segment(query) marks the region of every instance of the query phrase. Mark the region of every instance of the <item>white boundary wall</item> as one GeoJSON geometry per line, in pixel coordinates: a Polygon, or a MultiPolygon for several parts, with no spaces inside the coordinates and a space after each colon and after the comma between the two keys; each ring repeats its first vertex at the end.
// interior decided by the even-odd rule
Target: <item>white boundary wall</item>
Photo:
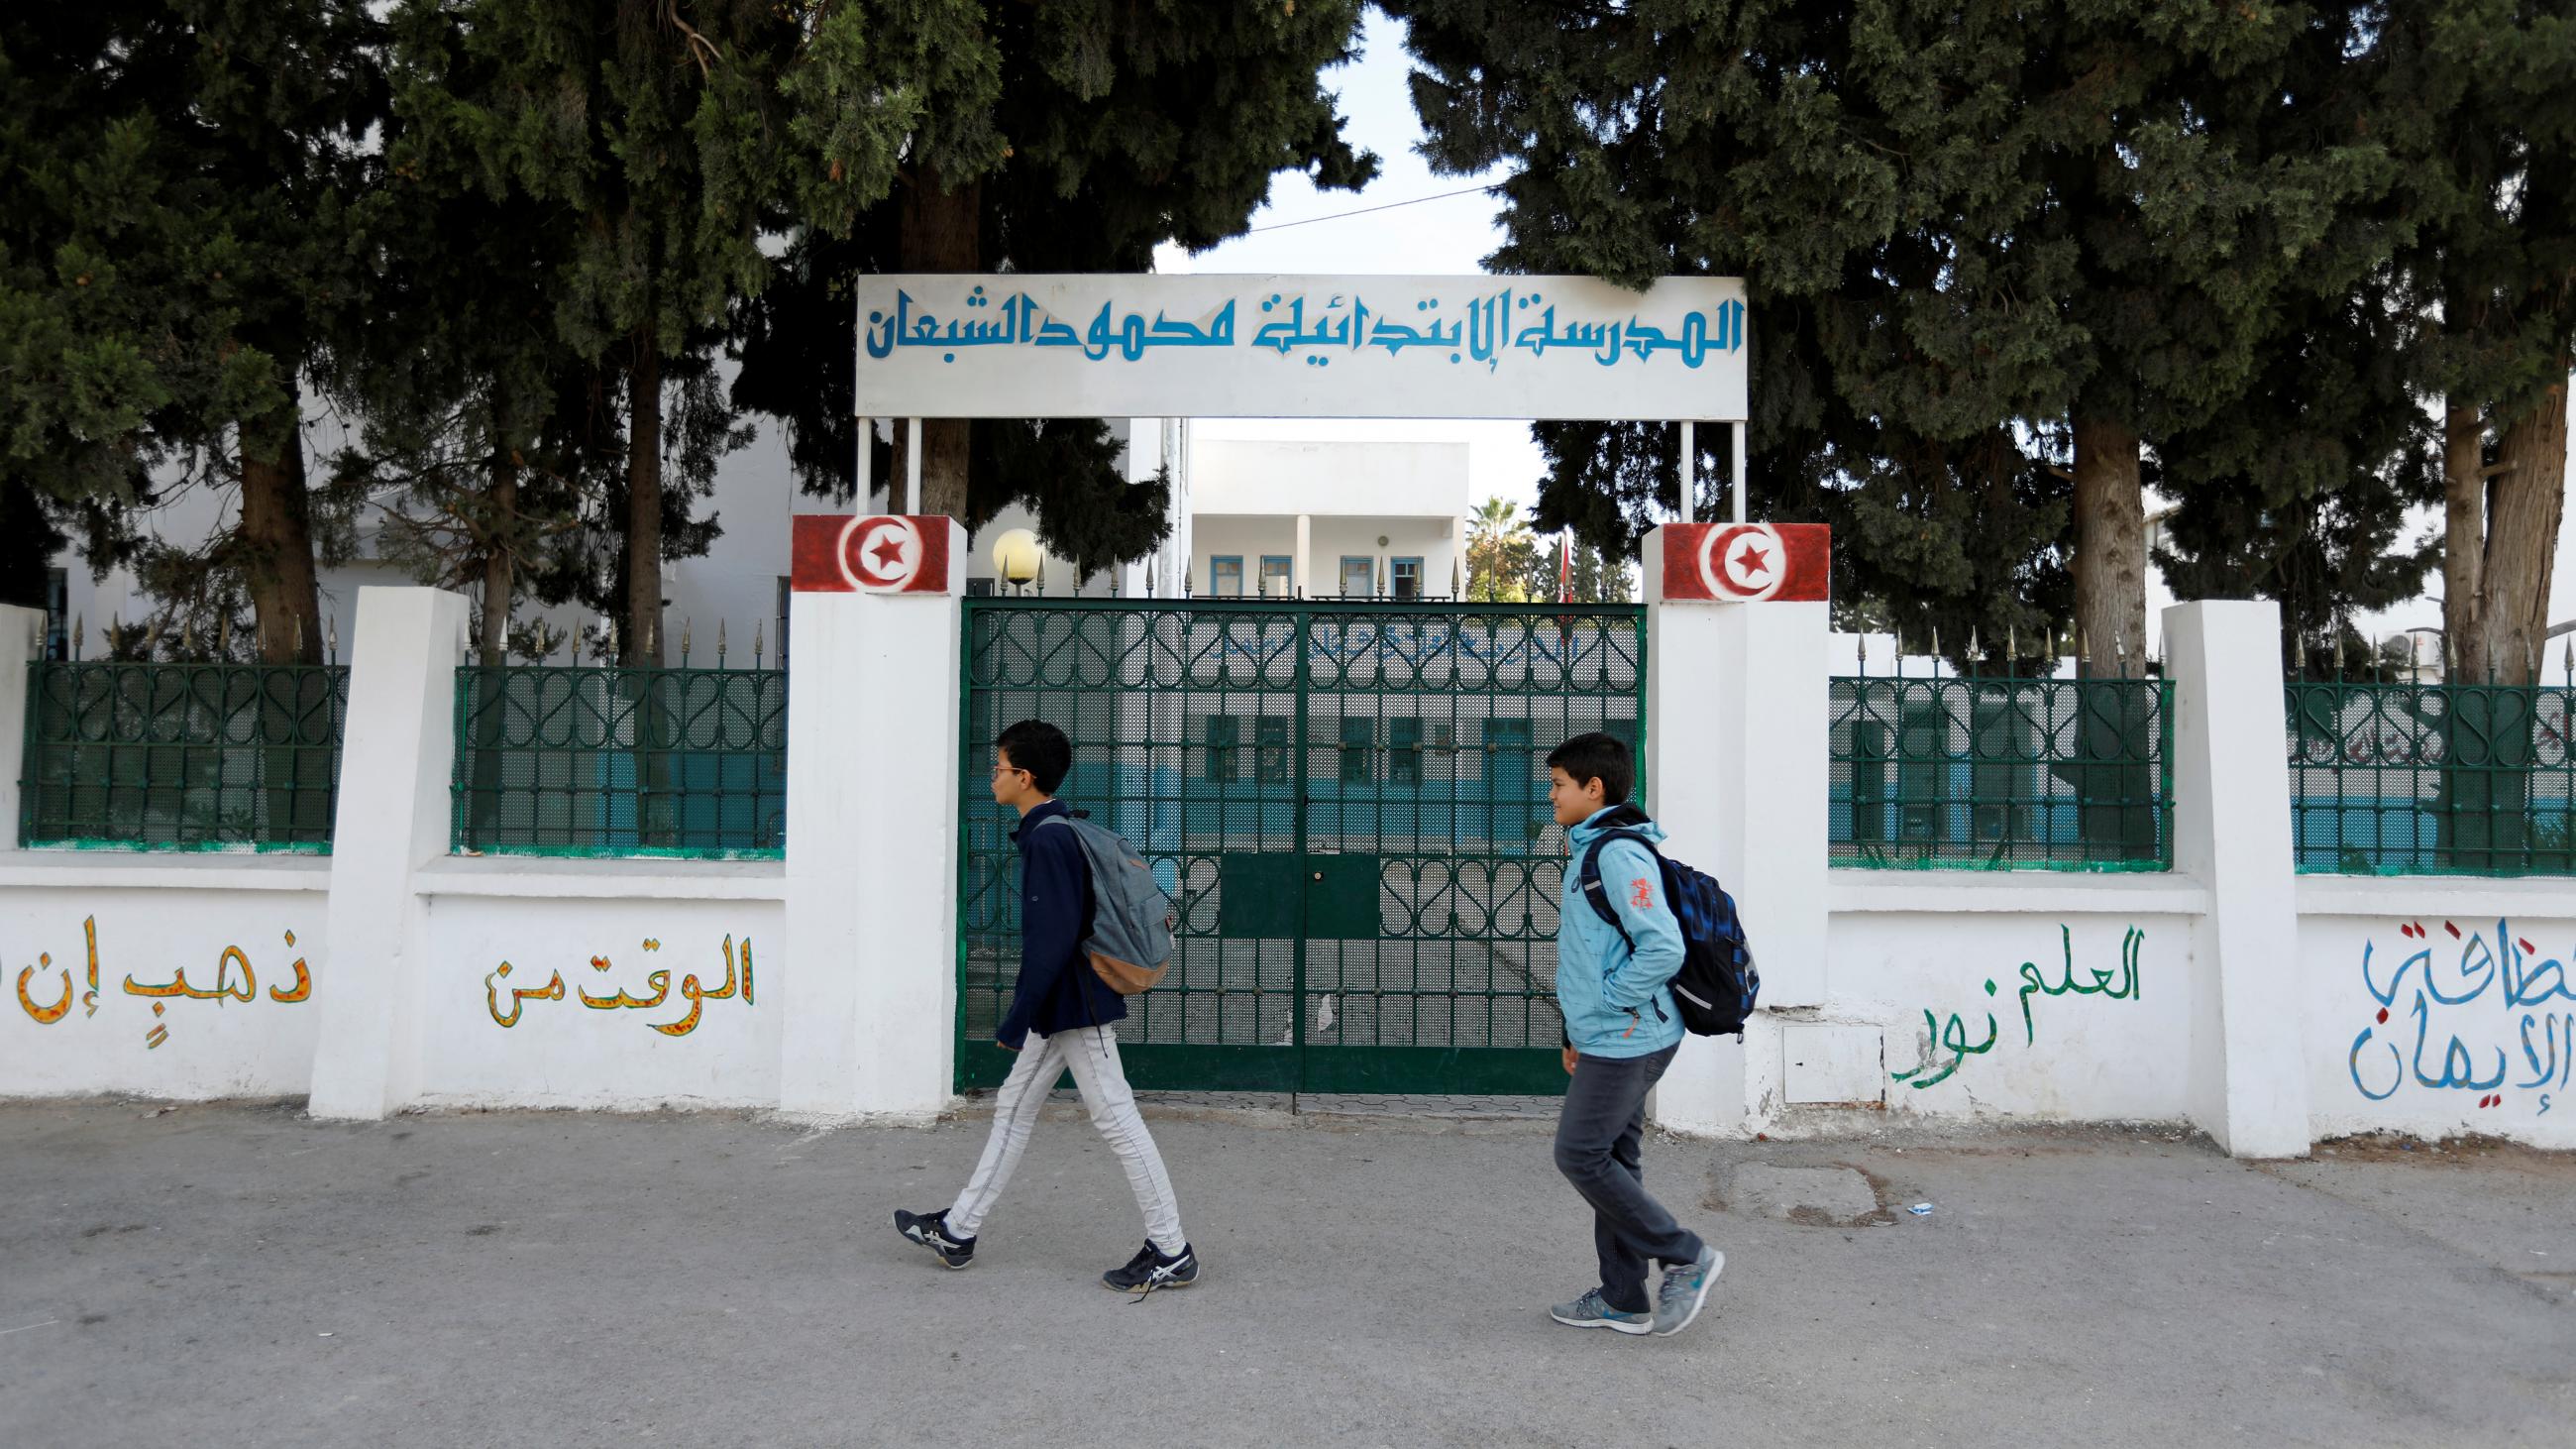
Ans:
{"type": "MultiPolygon", "coordinates": [[[[987,763],[959,752],[957,596],[798,595],[789,726],[793,826],[785,862],[569,861],[447,855],[454,669],[466,653],[463,600],[428,589],[368,589],[361,594],[335,850],[330,857],[0,850],[0,1095],[308,1096],[317,1115],[369,1118],[415,1107],[768,1107],[815,1119],[924,1120],[947,1108],[954,1061],[956,779],[987,763]]],[[[1693,1039],[1655,1097],[1659,1122],[1702,1135],[1821,1134],[1910,1119],[2189,1121],[2243,1156],[2295,1155],[2324,1135],[2477,1131],[2576,1148],[2576,881],[2298,876],[2291,870],[2274,610],[2267,605],[2210,601],[2167,611],[2175,694],[2176,869],[2155,875],[1838,870],[1826,865],[1828,635],[1823,604],[1649,604],[1650,807],[1673,833],[1673,854],[1716,870],[1738,896],[1764,970],[1765,1007],[1741,1042],[1693,1039]]],[[[20,757],[24,673],[39,615],[0,611],[0,756],[20,757]]]]}

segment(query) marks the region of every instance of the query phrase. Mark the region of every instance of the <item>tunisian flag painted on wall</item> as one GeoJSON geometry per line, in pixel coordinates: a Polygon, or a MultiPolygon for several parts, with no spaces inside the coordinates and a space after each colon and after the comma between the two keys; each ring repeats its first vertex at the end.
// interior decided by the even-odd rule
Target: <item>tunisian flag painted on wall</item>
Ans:
{"type": "Polygon", "coordinates": [[[1822,601],[1828,598],[1830,529],[1824,524],[1767,523],[1668,524],[1654,531],[1660,543],[1660,579],[1663,601],[1753,602],[1758,600],[1822,601]]]}
{"type": "Polygon", "coordinates": [[[951,557],[953,521],[945,516],[843,515],[795,515],[792,520],[791,589],[804,592],[948,593],[952,590],[951,557]]]}

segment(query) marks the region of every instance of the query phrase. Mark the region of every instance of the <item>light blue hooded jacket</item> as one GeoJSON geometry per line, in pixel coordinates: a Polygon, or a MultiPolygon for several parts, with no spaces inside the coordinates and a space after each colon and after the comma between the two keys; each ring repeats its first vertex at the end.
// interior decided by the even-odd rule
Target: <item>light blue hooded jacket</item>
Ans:
{"type": "Polygon", "coordinates": [[[1632,805],[1619,805],[1600,811],[1569,832],[1571,851],[1565,870],[1560,907],[1556,990],[1569,1042],[1582,1053],[1605,1058],[1641,1057],[1679,1043],[1685,1031],[1668,986],[1685,961],[1685,940],[1665,894],[1660,867],[1654,854],[1635,841],[1615,840],[1603,848],[1598,870],[1609,901],[1635,945],[1634,951],[1582,896],[1579,862],[1586,848],[1610,829],[1628,829],[1660,843],[1666,833],[1632,805]]]}

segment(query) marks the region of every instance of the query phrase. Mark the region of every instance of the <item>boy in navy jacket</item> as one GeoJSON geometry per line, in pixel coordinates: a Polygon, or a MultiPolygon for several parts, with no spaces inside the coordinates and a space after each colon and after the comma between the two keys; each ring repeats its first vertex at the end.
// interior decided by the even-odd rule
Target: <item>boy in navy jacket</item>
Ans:
{"type": "Polygon", "coordinates": [[[995,1032],[997,1047],[1020,1054],[996,1099],[993,1123],[981,1159],[953,1206],[929,1215],[896,1210],[893,1223],[907,1240],[930,1249],[948,1269],[964,1269],[972,1264],[981,1227],[1020,1160],[1052,1085],[1069,1068],[1096,1127],[1121,1159],[1145,1219],[1147,1243],[1127,1264],[1102,1276],[1105,1287],[1138,1293],[1193,1284],[1199,1272],[1162,1159],[1125,1079],[1110,1024],[1127,1016],[1126,1002],[1093,971],[1082,944],[1091,934],[1094,899],[1086,860],[1073,828],[1046,829],[1048,823],[1075,813],[1053,796],[1072,767],[1071,744],[1056,726],[1032,719],[1012,725],[998,738],[991,783],[994,799],[1019,811],[1022,823],[1012,837],[1022,856],[1022,960],[1011,1003],[995,1032]]]}

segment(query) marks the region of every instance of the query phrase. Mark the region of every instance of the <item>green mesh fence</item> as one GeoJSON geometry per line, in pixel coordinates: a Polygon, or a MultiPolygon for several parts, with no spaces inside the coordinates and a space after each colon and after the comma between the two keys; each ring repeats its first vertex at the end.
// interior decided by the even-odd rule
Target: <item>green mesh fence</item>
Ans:
{"type": "Polygon", "coordinates": [[[1831,681],[1830,860],[1841,866],[2011,869],[2166,870],[2172,862],[2171,687],[2158,679],[1897,678],[1837,677],[1831,681]]]}
{"type": "Polygon", "coordinates": [[[1562,1092],[1554,944],[1566,841],[1547,801],[1546,752],[1571,734],[1605,729],[1643,752],[1644,613],[1638,608],[1289,603],[967,600],[965,618],[958,1084],[992,1085],[1012,1061],[991,1039],[1014,987],[1019,954],[1017,821],[989,795],[991,741],[1014,720],[1044,718],[1070,736],[1076,761],[1061,796],[1137,846],[1180,907],[1172,969],[1121,1024],[1122,1053],[1138,1085],[1190,1089],[1339,1092],[1562,1092]]]}
{"type": "Polygon", "coordinates": [[[33,662],[29,667],[20,831],[28,845],[100,845],[171,849],[239,847],[328,851],[332,832],[348,680],[347,667],[115,662],[33,662]]]}
{"type": "Polygon", "coordinates": [[[779,856],[784,844],[787,675],[783,670],[468,665],[458,670],[452,844],[459,852],[507,852],[572,855],[779,856]]]}
{"type": "Polygon", "coordinates": [[[2297,867],[2310,873],[2523,875],[2576,873],[2576,759],[2571,759],[2569,735],[2575,690],[2567,687],[2294,681],[2286,687],[2285,712],[2297,867]]]}

